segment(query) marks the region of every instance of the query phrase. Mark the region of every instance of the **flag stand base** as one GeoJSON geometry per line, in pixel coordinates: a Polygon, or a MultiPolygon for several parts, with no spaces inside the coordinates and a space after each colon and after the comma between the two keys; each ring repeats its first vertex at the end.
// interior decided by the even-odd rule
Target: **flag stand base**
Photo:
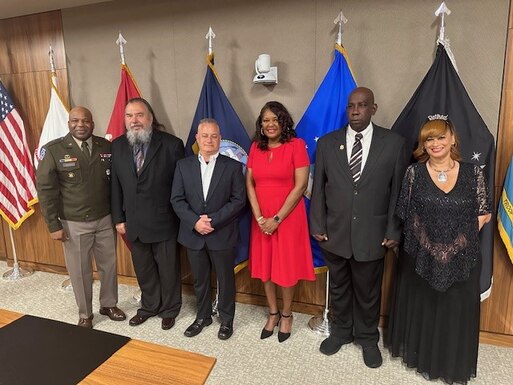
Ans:
{"type": "Polygon", "coordinates": [[[66,278],[61,284],[61,289],[66,292],[72,292],[73,290],[73,289],[70,278],[66,278]]]}
{"type": "Polygon", "coordinates": [[[34,272],[32,269],[28,268],[26,269],[20,268],[18,262],[14,263],[13,268],[7,271],[3,274],[3,279],[6,280],[12,280],[10,281],[18,280],[24,278],[33,274],[34,272]]]}
{"type": "Polygon", "coordinates": [[[328,319],[328,313],[325,309],[323,316],[315,316],[310,319],[308,323],[308,325],[313,332],[326,338],[330,336],[330,323],[328,319]]]}

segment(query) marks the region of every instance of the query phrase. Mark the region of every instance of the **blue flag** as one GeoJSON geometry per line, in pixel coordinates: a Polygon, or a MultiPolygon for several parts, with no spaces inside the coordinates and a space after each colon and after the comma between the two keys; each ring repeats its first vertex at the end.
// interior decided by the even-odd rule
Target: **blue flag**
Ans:
{"type": "MultiPolygon", "coordinates": [[[[349,95],[357,86],[352,71],[346,50],[341,45],[335,44],[335,57],[331,66],[300,121],[296,127],[296,132],[306,143],[311,165],[310,166],[310,175],[305,201],[308,214],[309,212],[314,168],[316,145],[318,139],[327,133],[346,126],[348,122],[346,111],[349,95]]],[[[315,268],[317,273],[325,271],[325,262],[321,251],[316,240],[311,236],[311,242],[315,268]]]]}
{"type": "Polygon", "coordinates": [[[500,235],[506,247],[509,256],[513,264],[513,190],[513,157],[507,171],[502,194],[499,202],[498,215],[498,227],[500,235]]]}
{"type": "MultiPolygon", "coordinates": [[[[244,172],[250,147],[252,143],[241,121],[224,92],[218,80],[214,65],[214,54],[207,55],[207,70],[192,125],[185,148],[186,154],[191,155],[198,152],[195,136],[197,132],[198,125],[201,119],[208,118],[213,118],[218,122],[220,129],[222,139],[220,149],[220,153],[237,160],[244,165],[244,172]]],[[[250,220],[251,219],[249,207],[247,207],[241,216],[239,223],[240,237],[235,265],[235,271],[237,272],[247,265],[249,246],[250,220]]]]}
{"type": "MultiPolygon", "coordinates": [[[[450,58],[448,51],[444,44],[438,43],[436,57],[430,69],[405,107],[391,129],[404,137],[411,153],[416,145],[419,131],[430,115],[438,114],[447,115],[453,124],[460,141],[459,149],[464,162],[472,163],[480,166],[485,174],[489,193],[493,198],[495,163],[495,145],[493,137],[471,100],[450,58]]],[[[493,254],[493,217],[491,222],[484,225],[480,233],[480,243],[482,255],[482,263],[480,281],[481,297],[482,301],[487,298],[490,292],[492,280],[493,254]]]]}

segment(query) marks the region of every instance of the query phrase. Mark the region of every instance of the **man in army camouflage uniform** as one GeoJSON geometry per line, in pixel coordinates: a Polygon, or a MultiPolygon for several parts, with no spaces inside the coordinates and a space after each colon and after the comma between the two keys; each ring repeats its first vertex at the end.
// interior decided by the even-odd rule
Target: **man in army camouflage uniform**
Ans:
{"type": "Polygon", "coordinates": [[[109,141],[92,135],[94,124],[90,110],[83,107],[75,107],[70,111],[68,125],[70,132],[66,136],[47,143],[43,149],[43,154],[37,170],[37,190],[42,212],[52,239],[63,243],[66,264],[79,310],[79,326],[92,328],[92,288],[93,280],[92,257],[94,256],[101,282],[100,297],[100,314],[106,315],[113,321],[123,321],[126,317],[124,312],[117,307],[118,295],[116,257],[116,240],[110,212],[110,180],[111,146],[109,141]]]}

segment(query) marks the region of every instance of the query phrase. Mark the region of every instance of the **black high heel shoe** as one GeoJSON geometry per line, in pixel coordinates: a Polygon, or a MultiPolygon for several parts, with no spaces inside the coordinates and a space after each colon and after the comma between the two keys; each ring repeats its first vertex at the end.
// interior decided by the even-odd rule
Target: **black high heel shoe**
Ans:
{"type": "Polygon", "coordinates": [[[274,328],[279,325],[280,319],[281,319],[281,315],[279,311],[274,313],[269,313],[270,316],[274,316],[278,315],[279,316],[277,321],[275,325],[272,330],[268,330],[264,328],[266,327],[263,328],[261,334],[260,339],[264,339],[268,338],[272,336],[274,332],[274,328]]]}
{"type": "MultiPolygon", "coordinates": [[[[286,333],[279,331],[278,332],[278,339],[280,343],[284,342],[286,340],[290,337],[291,333],[290,332],[286,333]]],[[[291,314],[288,315],[282,314],[281,317],[286,318],[292,318],[293,316],[292,312],[291,314]]]]}

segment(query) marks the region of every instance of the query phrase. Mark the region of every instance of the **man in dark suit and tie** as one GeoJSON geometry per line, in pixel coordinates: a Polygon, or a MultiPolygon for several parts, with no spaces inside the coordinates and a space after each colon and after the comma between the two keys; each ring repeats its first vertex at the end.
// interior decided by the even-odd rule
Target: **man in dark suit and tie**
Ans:
{"type": "Polygon", "coordinates": [[[334,317],[330,337],[321,342],[320,351],[327,355],[335,354],[343,345],[354,341],[362,347],[364,362],[368,367],[376,368],[382,365],[382,358],[377,344],[379,340],[378,324],[380,312],[381,287],[386,249],[397,245],[401,235],[400,223],[394,214],[401,183],[409,158],[406,153],[404,139],[398,135],[370,122],[377,109],[372,90],[360,86],[351,93],[347,106],[348,126],[325,135],[317,143],[314,181],[310,211],[311,233],[319,242],[329,269],[331,304],[334,317]]]}
{"type": "Polygon", "coordinates": [[[187,248],[187,253],[194,279],[194,285],[198,307],[196,319],[186,330],[184,334],[189,337],[197,336],[204,327],[212,324],[211,271],[212,265],[216,273],[219,287],[219,298],[218,307],[221,323],[217,338],[224,340],[230,338],[233,333],[233,322],[235,310],[235,291],[234,264],[239,236],[238,219],[246,203],[246,192],[241,163],[219,153],[221,138],[219,126],[214,119],[202,119],[199,124],[196,139],[199,149],[199,154],[190,156],[178,162],[174,177],[171,201],[175,211],[180,219],[180,226],[178,241],[187,248]]]}
{"type": "Polygon", "coordinates": [[[181,285],[180,260],[177,248],[177,237],[179,222],[170,202],[172,182],[177,161],[184,157],[184,146],[182,141],[176,137],[163,131],[163,126],[158,122],[150,105],[145,99],[135,98],[128,101],[125,110],[126,135],[118,137],[112,144],[112,216],[118,233],[125,234],[132,244],[132,260],[141,292],[141,307],[128,323],[132,326],[136,326],[146,321],[149,317],[157,315],[162,318],[162,329],[166,330],[172,328],[181,307],[181,285]]]}

